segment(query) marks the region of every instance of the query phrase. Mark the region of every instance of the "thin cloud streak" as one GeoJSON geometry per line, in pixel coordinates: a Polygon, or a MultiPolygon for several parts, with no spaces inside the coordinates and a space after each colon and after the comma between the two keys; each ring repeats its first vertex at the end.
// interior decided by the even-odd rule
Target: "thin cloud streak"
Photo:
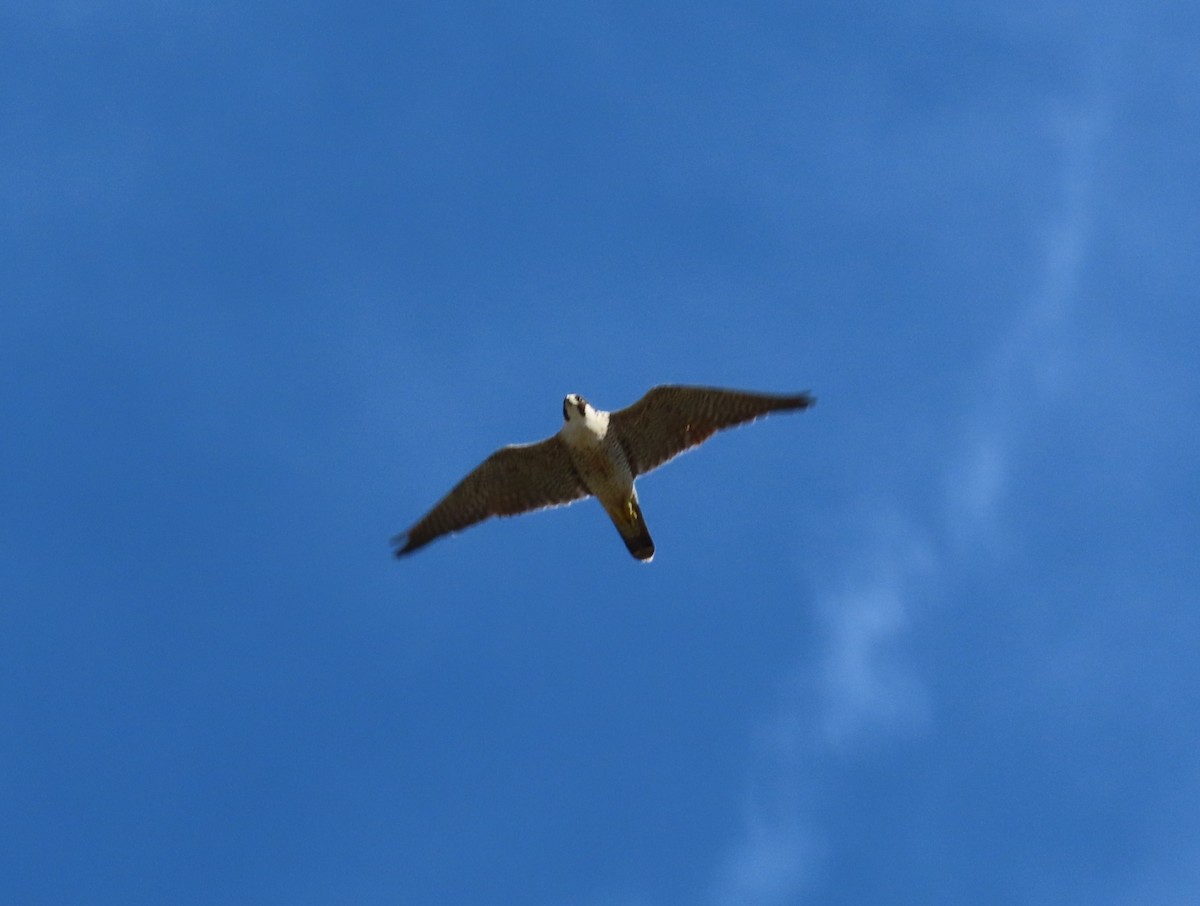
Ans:
{"type": "Polygon", "coordinates": [[[725,864],[721,868],[714,900],[720,904],[779,904],[786,902],[804,890],[824,854],[820,843],[811,832],[797,822],[785,828],[756,817],[751,819],[744,840],[727,855],[725,864]]]}
{"type": "Polygon", "coordinates": [[[912,732],[927,722],[929,708],[925,689],[897,651],[912,621],[913,601],[919,597],[921,584],[936,568],[934,554],[917,529],[893,516],[879,518],[876,523],[885,526],[884,537],[870,544],[870,551],[854,558],[860,568],[843,574],[836,589],[820,594],[818,607],[827,642],[821,665],[819,690],[823,706],[820,735],[824,748],[841,750],[874,733],[912,732]]]}
{"type": "Polygon", "coordinates": [[[1091,207],[1093,152],[1100,130],[1100,117],[1086,112],[1058,123],[1064,144],[1063,197],[1056,216],[1044,233],[1040,272],[1027,302],[995,351],[958,440],[942,468],[943,492],[925,512],[898,515],[894,506],[881,504],[866,522],[866,533],[877,537],[845,559],[834,580],[818,592],[815,606],[823,629],[823,652],[812,680],[795,683],[772,724],[769,745],[760,744],[750,778],[750,801],[774,803],[773,809],[748,809],[742,832],[719,867],[712,901],[719,906],[767,906],[794,902],[817,884],[829,843],[806,808],[820,767],[842,754],[923,730],[930,722],[935,704],[904,654],[904,641],[935,592],[941,574],[977,559],[979,550],[992,548],[1003,529],[1005,498],[1014,479],[1012,449],[1028,409],[1062,390],[1063,333],[1071,317],[1086,252],[1091,207]],[[806,703],[808,694],[816,696],[816,708],[806,703]]]}

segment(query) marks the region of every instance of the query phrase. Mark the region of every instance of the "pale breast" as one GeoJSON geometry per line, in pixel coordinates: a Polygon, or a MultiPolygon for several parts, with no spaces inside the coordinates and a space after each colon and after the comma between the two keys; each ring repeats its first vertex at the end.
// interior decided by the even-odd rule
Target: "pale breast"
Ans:
{"type": "Polygon", "coordinates": [[[576,470],[591,493],[602,499],[615,496],[628,497],[633,485],[633,475],[627,459],[620,445],[612,435],[602,439],[593,436],[590,441],[568,443],[567,447],[576,470]]]}

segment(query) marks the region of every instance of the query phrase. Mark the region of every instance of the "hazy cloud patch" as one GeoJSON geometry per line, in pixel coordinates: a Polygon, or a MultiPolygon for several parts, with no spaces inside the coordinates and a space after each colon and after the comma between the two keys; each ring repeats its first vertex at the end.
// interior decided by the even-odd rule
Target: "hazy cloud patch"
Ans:
{"type": "Polygon", "coordinates": [[[717,904],[774,904],[793,901],[816,882],[829,845],[808,806],[823,764],[843,754],[923,731],[933,719],[936,707],[905,647],[938,596],[943,575],[971,564],[1003,534],[1004,502],[1016,477],[1013,453],[1034,407],[1070,387],[1070,362],[1065,346],[1085,257],[1090,222],[1094,147],[1100,128],[1100,117],[1085,111],[1055,120],[1062,147],[1062,193],[1040,235],[1041,257],[1026,299],[984,366],[957,437],[948,442],[941,491],[925,507],[906,512],[884,501],[862,523],[860,548],[850,551],[813,597],[823,640],[815,664],[801,666],[758,750],[750,781],[750,802],[741,832],[718,869],[717,904]]]}

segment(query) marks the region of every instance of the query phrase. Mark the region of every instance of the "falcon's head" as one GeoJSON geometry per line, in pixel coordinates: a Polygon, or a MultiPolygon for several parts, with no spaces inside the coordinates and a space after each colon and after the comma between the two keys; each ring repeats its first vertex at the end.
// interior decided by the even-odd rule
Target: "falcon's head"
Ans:
{"type": "Polygon", "coordinates": [[[565,423],[574,420],[581,420],[586,418],[586,412],[589,405],[586,400],[577,394],[569,394],[564,398],[563,405],[563,415],[565,423]]]}

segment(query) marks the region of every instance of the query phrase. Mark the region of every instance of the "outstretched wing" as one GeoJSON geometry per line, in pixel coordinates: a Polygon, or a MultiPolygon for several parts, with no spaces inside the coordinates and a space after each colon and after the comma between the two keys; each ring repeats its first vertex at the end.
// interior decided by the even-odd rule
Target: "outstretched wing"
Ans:
{"type": "Polygon", "coordinates": [[[567,450],[558,437],[554,436],[538,443],[507,446],[495,452],[462,480],[429,512],[406,532],[392,538],[397,557],[410,553],[445,534],[459,531],[493,516],[508,516],[552,506],[562,505],[586,496],[588,492],[574,469],[567,450]]]}
{"type": "Polygon", "coordinates": [[[635,404],[610,414],[610,427],[615,427],[636,476],[648,472],[688,449],[703,442],[717,431],[753,420],[770,412],[806,409],[815,403],[815,397],[807,393],[792,395],[772,395],[714,388],[679,386],[659,386],[651,390],[635,404]]]}

